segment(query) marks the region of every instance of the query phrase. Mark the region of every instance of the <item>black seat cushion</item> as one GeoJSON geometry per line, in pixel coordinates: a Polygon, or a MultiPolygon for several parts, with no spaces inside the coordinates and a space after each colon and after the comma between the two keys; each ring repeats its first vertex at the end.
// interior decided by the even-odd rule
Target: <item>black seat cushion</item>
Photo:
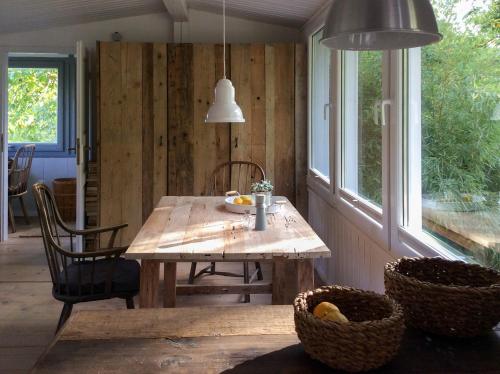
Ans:
{"type": "Polygon", "coordinates": [[[85,296],[93,294],[101,294],[105,292],[105,287],[107,278],[112,270],[112,274],[111,293],[127,293],[134,294],[139,291],[140,273],[140,266],[137,261],[120,258],[116,259],[110,258],[93,261],[86,261],[78,263],[73,263],[68,265],[66,275],[64,271],[60,272],[60,290],[56,285],[54,292],[71,296],[85,296]]]}

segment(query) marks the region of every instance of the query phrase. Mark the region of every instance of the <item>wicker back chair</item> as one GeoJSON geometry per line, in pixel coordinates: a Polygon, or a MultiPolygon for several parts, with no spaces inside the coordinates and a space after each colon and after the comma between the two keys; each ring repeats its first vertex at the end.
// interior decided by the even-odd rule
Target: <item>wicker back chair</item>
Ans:
{"type": "MultiPolygon", "coordinates": [[[[206,189],[207,196],[223,196],[230,191],[236,191],[242,194],[249,194],[252,183],[265,179],[265,173],[262,167],[255,163],[247,161],[231,161],[218,165],[207,182],[206,189]]],[[[258,280],[263,280],[263,276],[260,263],[255,261],[255,271],[251,275],[249,269],[248,262],[243,262],[243,274],[216,271],[216,263],[213,262],[208,266],[196,273],[197,262],[192,262],[188,283],[193,284],[195,279],[203,274],[214,275],[219,275],[237,277],[243,277],[245,285],[251,283],[256,276],[258,280]]],[[[246,302],[250,302],[250,295],[246,294],[244,297],[246,302]]]]}
{"type": "Polygon", "coordinates": [[[53,285],[53,294],[54,298],[65,303],[64,304],[56,331],[61,327],[70,315],[74,304],[84,302],[114,298],[121,298],[126,300],[127,308],[134,308],[133,297],[139,293],[139,279],[140,267],[137,261],[124,259],[119,256],[126,251],[126,247],[113,248],[115,238],[119,230],[127,226],[126,224],[111,227],[83,230],[70,229],[62,219],[56,204],[53,194],[47,186],[41,183],[37,183],[32,186],[37,207],[45,252],[53,285]],[[106,232],[112,232],[106,248],[90,252],[74,252],[73,247],[73,238],[77,236],[96,236],[106,232]],[[69,249],[62,248],[62,233],[69,234],[70,242],[69,249]]]}
{"type": "Polygon", "coordinates": [[[11,201],[13,198],[18,198],[27,224],[30,224],[29,218],[27,212],[24,202],[23,197],[28,191],[28,185],[32,162],[35,149],[35,144],[28,144],[20,147],[16,152],[8,172],[8,180],[9,222],[12,232],[16,232],[14,216],[11,201]]]}

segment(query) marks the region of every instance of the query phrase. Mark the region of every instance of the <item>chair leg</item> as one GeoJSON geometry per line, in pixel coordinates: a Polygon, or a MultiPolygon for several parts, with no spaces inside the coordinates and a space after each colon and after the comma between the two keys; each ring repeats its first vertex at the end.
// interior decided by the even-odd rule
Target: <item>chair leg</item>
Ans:
{"type": "Polygon", "coordinates": [[[196,272],[197,262],[192,262],[188,281],[189,284],[194,284],[194,279],[196,272]]]}
{"type": "Polygon", "coordinates": [[[216,269],[215,268],[216,264],[215,266],[216,263],[215,262],[211,262],[211,265],[210,272],[212,275],[215,274],[216,269]]]}
{"type": "Polygon", "coordinates": [[[8,218],[10,226],[12,231],[10,232],[15,233],[16,231],[14,215],[12,207],[11,201],[9,198],[8,207],[8,218]]]}
{"type": "MultiPolygon", "coordinates": [[[[244,282],[245,284],[249,284],[249,269],[248,262],[244,262],[243,264],[244,278],[244,282]]],[[[245,294],[244,297],[244,301],[245,303],[249,303],[250,301],[250,296],[249,294],[245,294]]]]}
{"type": "Polygon", "coordinates": [[[57,327],[56,332],[57,333],[67,320],[70,316],[72,311],[73,305],[73,304],[68,303],[64,303],[64,305],[62,309],[57,327]]]}
{"type": "Polygon", "coordinates": [[[263,280],[263,275],[260,262],[255,262],[255,267],[257,271],[257,279],[260,280],[258,281],[263,280]]]}
{"type": "Polygon", "coordinates": [[[27,226],[28,224],[29,226],[30,222],[26,207],[23,198],[22,194],[19,198],[20,203],[23,213],[27,226]]]}
{"type": "Polygon", "coordinates": [[[126,300],[126,305],[127,309],[133,309],[135,308],[134,301],[133,297],[127,297],[126,300]]]}

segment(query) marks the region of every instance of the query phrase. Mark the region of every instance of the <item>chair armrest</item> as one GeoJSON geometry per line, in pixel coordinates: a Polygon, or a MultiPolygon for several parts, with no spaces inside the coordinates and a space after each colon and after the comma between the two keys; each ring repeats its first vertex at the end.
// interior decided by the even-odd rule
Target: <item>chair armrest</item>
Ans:
{"type": "Polygon", "coordinates": [[[115,248],[111,248],[103,250],[87,252],[80,252],[82,253],[64,251],[64,255],[70,258],[76,258],[80,259],[100,257],[116,256],[120,256],[121,254],[125,253],[128,248],[129,247],[117,247],[115,248]]]}
{"type": "Polygon", "coordinates": [[[83,235],[81,236],[90,235],[104,233],[104,232],[117,231],[128,226],[128,224],[124,223],[126,224],[115,225],[113,226],[101,227],[90,229],[77,230],[68,228],[68,232],[75,235],[83,235]]]}

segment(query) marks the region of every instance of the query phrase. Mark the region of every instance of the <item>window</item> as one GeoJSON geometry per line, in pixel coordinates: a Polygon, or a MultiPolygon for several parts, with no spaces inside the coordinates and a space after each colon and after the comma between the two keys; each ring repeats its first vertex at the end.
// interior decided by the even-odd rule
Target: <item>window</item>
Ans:
{"type": "Polygon", "coordinates": [[[331,53],[329,49],[323,46],[320,42],[323,34],[323,29],[312,35],[311,42],[311,97],[310,132],[310,167],[316,175],[320,176],[329,183],[330,177],[329,131],[330,119],[330,61],[331,53]]]}
{"type": "Polygon", "coordinates": [[[415,185],[422,186],[416,197],[408,200],[408,214],[406,226],[422,235],[422,240],[432,243],[461,258],[500,270],[500,79],[499,50],[495,20],[495,9],[493,0],[469,2],[454,2],[434,1],[433,5],[438,19],[439,28],[444,37],[441,43],[408,52],[406,106],[410,108],[405,124],[408,128],[406,154],[408,161],[408,186],[415,185]],[[419,110],[413,113],[411,107],[417,106],[419,110]],[[419,127],[416,132],[411,126],[419,127]]]}
{"type": "Polygon", "coordinates": [[[382,118],[381,106],[383,97],[382,88],[382,52],[345,52],[343,60],[343,116],[342,120],[343,136],[343,188],[373,204],[378,207],[382,206],[382,118]]]}
{"type": "Polygon", "coordinates": [[[9,61],[8,76],[8,128],[9,150],[13,154],[19,145],[34,142],[37,146],[36,156],[52,156],[63,155],[67,157],[69,153],[68,148],[73,144],[74,132],[74,59],[70,57],[61,58],[51,57],[10,57],[9,61]]]}

